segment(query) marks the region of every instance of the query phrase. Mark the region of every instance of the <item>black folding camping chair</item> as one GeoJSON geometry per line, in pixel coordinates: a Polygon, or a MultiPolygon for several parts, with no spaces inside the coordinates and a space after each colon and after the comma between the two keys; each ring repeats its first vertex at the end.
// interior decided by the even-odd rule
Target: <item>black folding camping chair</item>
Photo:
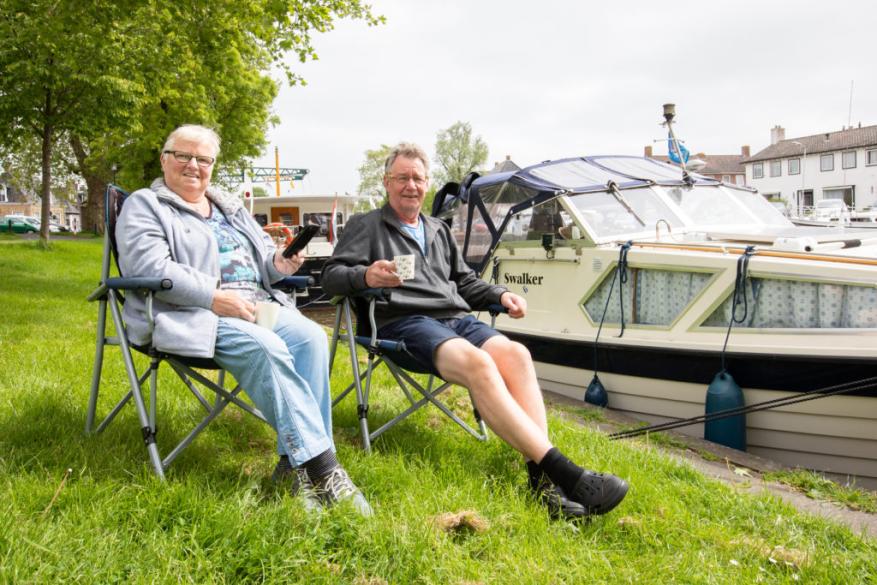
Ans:
{"type": "MultiPolygon", "coordinates": [[[[367,289],[353,296],[335,298],[336,314],[330,349],[330,371],[332,371],[339,341],[343,338],[348,348],[353,376],[353,381],[333,399],[333,408],[351,392],[355,393],[363,447],[367,451],[371,451],[371,444],[376,438],[426,405],[432,404],[470,435],[481,441],[488,439],[487,428],[472,400],[473,414],[477,428],[473,428],[437,397],[453,385],[423,369],[406,351],[404,341],[378,338],[374,314],[376,303],[388,301],[393,289],[367,289]],[[382,364],[386,367],[409,402],[409,406],[374,431],[370,431],[368,417],[374,370],[382,364]],[[361,371],[358,358],[358,348],[364,349],[367,355],[365,371],[361,371]],[[420,382],[411,374],[429,374],[426,385],[420,382]],[[356,325],[352,324],[355,315],[356,325]]],[[[488,309],[493,321],[498,314],[508,312],[502,305],[491,305],[488,309]]]]}
{"type": "MultiPolygon", "coordinates": [[[[239,398],[242,389],[239,385],[232,389],[224,388],[225,373],[213,359],[187,357],[158,351],[150,345],[136,345],[128,339],[122,310],[126,294],[137,292],[146,294],[148,317],[151,323],[153,297],[157,291],[172,289],[173,283],[168,279],[140,277],[111,276],[111,265],[119,272],[115,233],[116,221],[128,193],[114,185],[108,185],[105,194],[105,230],[100,285],[87,299],[98,302],[98,316],[95,357],[85,431],[99,433],[105,429],[128,402],[133,399],[141,432],[153,469],[163,480],[165,471],[179,454],[231,403],[263,421],[265,417],[256,409],[239,398]],[[201,405],[206,414],[185,437],[162,458],[156,441],[157,427],[158,373],[161,363],[167,363],[201,405]],[[104,350],[106,346],[119,347],[128,381],[128,390],[99,424],[94,428],[104,357],[104,350]],[[134,352],[147,356],[150,362],[142,373],[138,372],[134,358],[134,352]],[[108,308],[116,335],[107,335],[107,314],[108,308]],[[197,370],[218,371],[216,382],[197,370]],[[215,394],[211,403],[201,391],[206,390],[215,394]],[[148,390],[149,408],[147,412],[143,389],[148,390]]],[[[282,282],[287,287],[302,289],[314,283],[312,277],[289,277],[282,282]]]]}

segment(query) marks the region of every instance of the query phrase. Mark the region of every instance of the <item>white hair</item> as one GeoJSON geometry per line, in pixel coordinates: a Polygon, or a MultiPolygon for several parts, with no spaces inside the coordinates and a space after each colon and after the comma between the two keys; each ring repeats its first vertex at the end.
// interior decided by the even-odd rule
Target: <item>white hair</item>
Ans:
{"type": "Polygon", "coordinates": [[[214,157],[219,156],[221,139],[218,134],[212,129],[204,126],[191,124],[187,124],[178,127],[168,136],[161,152],[168,150],[174,150],[174,146],[178,140],[190,140],[202,143],[207,143],[214,147],[214,157]]]}
{"type": "Polygon", "coordinates": [[[414,143],[402,142],[395,146],[391,151],[385,162],[384,168],[385,174],[388,174],[390,169],[395,161],[400,156],[406,158],[419,160],[423,163],[425,171],[429,173],[429,159],[426,153],[421,147],[414,143]]]}

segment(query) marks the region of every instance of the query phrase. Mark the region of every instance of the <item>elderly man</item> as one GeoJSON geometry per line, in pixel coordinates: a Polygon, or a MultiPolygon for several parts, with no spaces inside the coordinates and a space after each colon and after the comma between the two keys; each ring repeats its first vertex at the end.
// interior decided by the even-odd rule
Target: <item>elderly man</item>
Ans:
{"type": "Polygon", "coordinates": [[[463,260],[450,231],[442,221],[420,213],[428,185],[428,157],[417,145],[403,143],[395,147],[386,161],[383,182],[389,199],[383,208],[351,219],[322,275],[322,286],[327,293],[347,295],[366,288],[395,288],[389,303],[375,310],[379,336],[403,340],[412,356],[427,370],[471,390],[476,406],[490,429],[526,458],[530,487],[554,516],[575,517],[606,513],[620,503],[629,488],[625,481],[612,475],[592,472],[577,466],[552,445],[547,434],[546,413],[531,357],[526,347],[512,341],[470,315],[472,308],[500,302],[514,319],[526,315],[526,299],[499,286],[493,286],[479,279],[463,260]],[[415,256],[415,277],[401,281],[393,257],[410,254],[415,256]]]}
{"type": "Polygon", "coordinates": [[[308,509],[332,505],[341,500],[351,501],[359,513],[370,516],[371,508],[336,459],[332,433],[327,341],[323,328],[303,316],[282,293],[270,286],[300,268],[304,258],[299,254],[287,259],[241,204],[240,200],[210,186],[213,167],[219,153],[220,139],[211,128],[187,124],[171,132],[159,156],[163,174],[148,187],[135,192],[126,200],[116,227],[121,272],[128,277],[145,276],[172,279],[174,288],[156,293],[154,330],[147,319],[144,297],[130,294],[124,308],[130,336],[135,343],[152,343],[158,350],[190,356],[211,358],[234,376],[277,432],[279,459],[274,478],[290,480],[292,493],[301,494],[308,509]],[[256,302],[279,304],[277,322],[270,328],[255,324],[256,302]]]}

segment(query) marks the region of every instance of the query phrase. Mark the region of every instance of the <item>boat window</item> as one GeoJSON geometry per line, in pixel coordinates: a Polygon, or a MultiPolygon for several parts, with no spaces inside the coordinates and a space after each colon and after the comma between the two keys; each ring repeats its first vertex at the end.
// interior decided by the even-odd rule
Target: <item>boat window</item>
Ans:
{"type": "Polygon", "coordinates": [[[782,213],[779,209],[762,196],[755,192],[732,189],[726,191],[738,200],[758,218],[760,219],[762,224],[788,227],[793,225],[782,213]]]}
{"type": "Polygon", "coordinates": [[[570,196],[569,200],[581,214],[590,230],[599,238],[654,230],[656,223],[660,220],[666,220],[673,228],[682,226],[683,222],[651,188],[621,190],[624,201],[634,210],[635,214],[630,212],[612,193],[600,192],[570,196]]]}
{"type": "Polygon", "coordinates": [[[548,164],[529,171],[535,177],[566,188],[577,188],[598,185],[605,185],[610,181],[620,182],[628,179],[588,163],[583,160],[578,159],[558,162],[554,164],[548,164]]]}
{"type": "Polygon", "coordinates": [[[530,200],[538,194],[538,191],[507,182],[497,184],[488,186],[480,189],[479,194],[487,209],[494,226],[498,230],[501,226],[508,212],[515,205],[530,200]]]}
{"type": "Polygon", "coordinates": [[[688,306],[706,286],[712,277],[711,273],[674,271],[653,269],[629,268],[629,279],[623,285],[618,278],[612,286],[614,270],[609,272],[594,292],[584,303],[584,309],[594,323],[600,323],[605,308],[606,312],[604,324],[620,324],[622,315],[620,296],[624,303],[624,319],[626,324],[669,326],[683,313],[688,306]],[[607,297],[611,291],[611,297],[607,307],[607,297]]]}
{"type": "MultiPolygon", "coordinates": [[[[871,286],[841,285],[830,283],[806,282],[790,280],[751,278],[746,289],[748,305],[747,316],[743,323],[735,323],[735,327],[756,328],[877,328],[877,316],[873,309],[877,302],[877,289],[871,286]]],[[[730,316],[732,299],[730,295],[701,325],[709,327],[727,327],[730,316]]]]}
{"type": "Polygon", "coordinates": [[[712,187],[699,187],[678,186],[666,188],[669,195],[691,218],[695,224],[701,225],[755,223],[763,223],[756,214],[751,212],[737,199],[728,195],[728,190],[712,187]]]}
{"type": "Polygon", "coordinates": [[[476,206],[473,213],[472,222],[468,245],[464,251],[464,260],[471,265],[479,265],[489,251],[492,240],[492,235],[479,208],[476,206]]]}
{"type": "Polygon", "coordinates": [[[455,241],[459,249],[462,250],[464,242],[466,225],[468,216],[468,204],[464,203],[461,199],[455,197],[442,211],[438,217],[446,222],[449,226],[455,241]]]}

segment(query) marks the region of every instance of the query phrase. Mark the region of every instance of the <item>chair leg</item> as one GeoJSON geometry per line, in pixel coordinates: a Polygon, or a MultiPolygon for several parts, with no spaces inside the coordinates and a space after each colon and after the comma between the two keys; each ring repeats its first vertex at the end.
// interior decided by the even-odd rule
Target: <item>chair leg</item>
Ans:
{"type": "Polygon", "coordinates": [[[92,380],[85,427],[85,433],[90,434],[93,428],[102,371],[102,366],[106,336],[106,309],[107,301],[104,299],[99,301],[98,319],[97,328],[97,335],[92,380]]]}
{"type": "MultiPolygon", "coordinates": [[[[123,333],[119,338],[119,342],[124,363],[136,408],[148,454],[156,474],[163,480],[165,479],[164,470],[155,440],[155,430],[150,424],[133,360],[130,347],[123,333]]],[[[116,330],[123,332],[123,322],[120,311],[114,298],[114,292],[110,290],[110,308],[116,330]]]]}
{"type": "Polygon", "coordinates": [[[357,403],[357,410],[364,451],[371,453],[371,446],[368,423],[368,394],[370,387],[372,364],[371,355],[367,367],[365,388],[363,388],[357,356],[357,346],[348,302],[343,304],[343,312],[345,320],[346,334],[349,350],[357,403]]]}

